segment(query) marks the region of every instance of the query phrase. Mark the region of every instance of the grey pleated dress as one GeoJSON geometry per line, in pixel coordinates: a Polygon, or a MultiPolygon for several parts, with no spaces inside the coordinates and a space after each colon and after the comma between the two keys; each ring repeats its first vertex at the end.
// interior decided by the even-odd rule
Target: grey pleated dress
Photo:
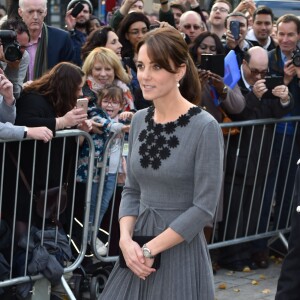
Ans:
{"type": "Polygon", "coordinates": [[[182,236],[185,241],[178,245],[161,253],[161,264],[158,270],[147,277],[145,281],[140,279],[128,268],[120,268],[118,260],[99,299],[114,300],[118,299],[135,300],[183,299],[200,300],[214,300],[214,288],[210,257],[203,232],[204,226],[210,222],[213,218],[221,190],[223,167],[223,138],[219,125],[211,115],[196,106],[173,122],[162,124],[156,124],[153,120],[154,108],[149,108],[137,112],[133,118],[129,140],[128,172],[119,212],[119,218],[130,215],[138,217],[133,235],[140,235],[156,236],[169,227],[182,236]]]}

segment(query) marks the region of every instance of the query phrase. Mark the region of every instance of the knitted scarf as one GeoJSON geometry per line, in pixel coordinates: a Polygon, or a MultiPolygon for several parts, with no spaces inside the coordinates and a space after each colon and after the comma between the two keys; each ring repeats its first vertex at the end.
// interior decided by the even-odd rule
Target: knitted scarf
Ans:
{"type": "Polygon", "coordinates": [[[43,25],[41,37],[41,38],[36,52],[34,66],[34,79],[36,79],[40,77],[47,71],[48,67],[48,58],[47,54],[48,42],[48,32],[47,27],[44,22],[43,25]]]}

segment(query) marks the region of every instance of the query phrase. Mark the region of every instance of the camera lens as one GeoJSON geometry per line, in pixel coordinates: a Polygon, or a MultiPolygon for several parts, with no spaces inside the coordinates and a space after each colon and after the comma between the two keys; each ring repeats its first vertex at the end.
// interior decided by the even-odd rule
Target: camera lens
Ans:
{"type": "Polygon", "coordinates": [[[300,50],[298,49],[294,51],[292,56],[292,60],[293,64],[297,67],[300,67],[300,50]]]}

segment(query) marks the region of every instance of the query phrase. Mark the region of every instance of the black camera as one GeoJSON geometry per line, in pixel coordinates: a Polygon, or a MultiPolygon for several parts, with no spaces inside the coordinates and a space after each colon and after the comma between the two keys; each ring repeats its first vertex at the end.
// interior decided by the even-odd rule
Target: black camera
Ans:
{"type": "Polygon", "coordinates": [[[15,31],[11,30],[0,30],[0,37],[1,43],[3,46],[3,50],[5,58],[8,61],[13,62],[22,58],[22,53],[20,50],[20,46],[16,39],[17,35],[15,31]]]}
{"type": "Polygon", "coordinates": [[[292,56],[292,63],[295,65],[293,66],[300,67],[300,49],[297,48],[297,49],[293,51],[292,56]]]}

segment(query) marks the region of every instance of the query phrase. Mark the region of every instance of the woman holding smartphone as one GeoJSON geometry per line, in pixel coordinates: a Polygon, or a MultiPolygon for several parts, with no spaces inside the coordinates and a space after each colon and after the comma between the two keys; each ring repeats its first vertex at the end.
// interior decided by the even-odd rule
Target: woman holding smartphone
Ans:
{"type": "MultiPolygon", "coordinates": [[[[57,65],[47,73],[38,79],[26,86],[16,104],[17,110],[16,125],[24,125],[29,127],[44,126],[48,127],[54,134],[58,130],[75,127],[88,131],[91,129],[90,121],[87,121],[87,114],[80,108],[76,108],[76,103],[77,99],[82,93],[82,88],[85,76],[81,69],[77,66],[71,63],[64,62],[57,65]]],[[[23,143],[21,155],[21,168],[24,174],[30,186],[33,173],[34,179],[33,192],[44,190],[48,185],[48,188],[55,187],[60,185],[60,180],[61,164],[64,156],[65,171],[71,163],[69,160],[72,156],[75,160],[75,155],[71,155],[73,152],[75,142],[74,138],[67,138],[65,154],[63,155],[63,139],[54,139],[50,144],[37,141],[35,162],[33,156],[35,146],[34,141],[27,141],[23,143]],[[47,169],[48,155],[50,150],[50,170],[47,169]],[[33,168],[34,161],[36,168],[33,168]]],[[[17,235],[24,233],[27,229],[27,223],[29,216],[30,193],[21,179],[18,191],[17,221],[17,235]]],[[[64,171],[64,183],[68,174],[64,171]]]]}
{"type": "Polygon", "coordinates": [[[245,101],[238,86],[235,86],[233,90],[224,83],[223,77],[208,70],[201,69],[201,58],[202,54],[210,54],[214,55],[219,54],[224,54],[224,48],[219,38],[216,34],[207,31],[202,33],[198,36],[190,47],[190,53],[194,62],[198,68],[199,79],[202,85],[202,90],[201,94],[202,98],[202,104],[203,108],[213,115],[220,124],[223,120],[224,116],[220,108],[221,108],[228,113],[239,113],[245,107],[245,101]]]}

